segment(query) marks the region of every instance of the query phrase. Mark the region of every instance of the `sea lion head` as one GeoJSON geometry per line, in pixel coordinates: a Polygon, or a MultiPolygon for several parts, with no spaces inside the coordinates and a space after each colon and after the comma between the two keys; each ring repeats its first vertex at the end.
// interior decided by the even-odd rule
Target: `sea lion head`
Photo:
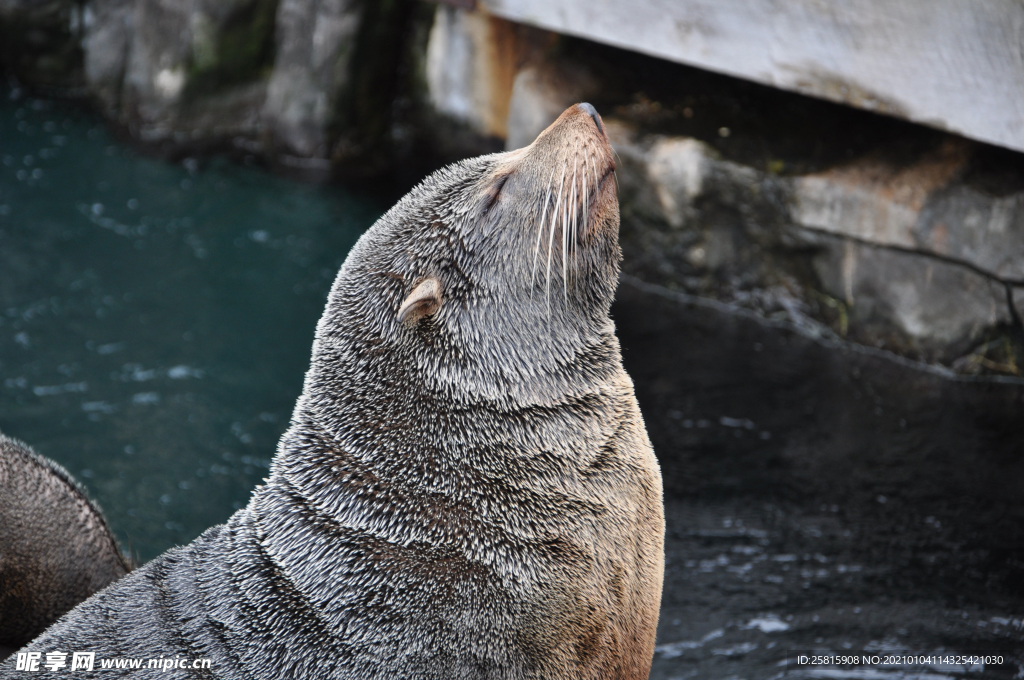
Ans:
{"type": "Polygon", "coordinates": [[[618,275],[618,204],[615,190],[613,153],[599,115],[589,103],[571,106],[526,148],[466,160],[432,174],[383,216],[357,243],[340,272],[318,330],[314,364],[331,365],[340,350],[354,350],[360,356],[374,356],[372,381],[412,381],[429,390],[475,398],[518,396],[528,401],[543,400],[555,384],[574,380],[568,367],[583,353],[605,343],[612,329],[608,314],[618,275]]]}

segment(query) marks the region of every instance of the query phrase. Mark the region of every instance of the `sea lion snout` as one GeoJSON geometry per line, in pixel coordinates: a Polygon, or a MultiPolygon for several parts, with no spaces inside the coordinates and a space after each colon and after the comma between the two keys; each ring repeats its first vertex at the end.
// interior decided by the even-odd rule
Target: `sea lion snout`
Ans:
{"type": "Polygon", "coordinates": [[[596,110],[591,104],[585,102],[575,105],[580,109],[589,115],[597,127],[599,132],[605,134],[603,122],[600,116],[596,110]]]}
{"type": "Polygon", "coordinates": [[[590,284],[608,284],[618,275],[609,265],[618,265],[618,203],[612,174],[615,168],[614,155],[601,118],[592,105],[582,102],[567,108],[531,145],[509,155],[507,162],[499,164],[495,176],[499,192],[513,186],[507,202],[521,206],[520,215],[508,226],[518,226],[526,231],[525,256],[529,290],[535,295],[539,286],[545,299],[550,299],[553,287],[562,288],[562,297],[568,299],[571,290],[590,284]],[[505,180],[507,171],[520,180],[512,183],[505,180]]]}

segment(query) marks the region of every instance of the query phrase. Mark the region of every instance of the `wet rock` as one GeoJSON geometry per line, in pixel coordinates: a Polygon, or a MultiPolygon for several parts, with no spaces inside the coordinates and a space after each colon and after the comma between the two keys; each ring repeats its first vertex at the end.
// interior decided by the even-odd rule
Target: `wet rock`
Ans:
{"type": "Polygon", "coordinates": [[[608,118],[607,127],[618,155],[625,271],[650,281],[748,306],[769,314],[779,312],[801,324],[811,317],[868,345],[881,346],[932,361],[951,362],[1000,329],[1015,323],[1009,307],[1005,284],[1018,280],[1024,261],[1024,192],[994,196],[964,182],[973,147],[966,142],[952,140],[903,165],[873,155],[818,173],[785,179],[723,158],[707,143],[690,138],[638,133],[632,127],[608,118]]]}
{"type": "Polygon", "coordinates": [[[161,3],[156,0],[94,0],[84,42],[87,82],[111,116],[129,125],[145,141],[196,142],[206,138],[256,134],[266,88],[266,76],[272,56],[276,0],[202,0],[191,5],[161,3]]]}
{"type": "Polygon", "coordinates": [[[880,245],[902,247],[964,262],[1000,279],[1024,279],[1024,191],[995,195],[961,181],[967,170],[975,146],[961,140],[949,139],[937,149],[906,165],[900,165],[878,158],[867,158],[817,174],[796,178],[793,183],[793,217],[795,222],[804,226],[880,245]]]}
{"type": "Polygon", "coordinates": [[[867,344],[894,334],[900,338],[891,343],[905,352],[931,360],[949,360],[968,351],[991,329],[1011,321],[1005,289],[1003,285],[966,267],[916,253],[875,246],[819,234],[812,237],[821,247],[813,262],[825,291],[846,304],[853,335],[867,344]]]}
{"type": "MultiPolygon", "coordinates": [[[[766,292],[779,287],[793,287],[791,268],[779,260],[788,256],[779,246],[787,221],[782,184],[775,178],[720,156],[712,147],[696,139],[653,134],[638,134],[631,126],[607,117],[606,128],[617,154],[622,224],[620,233],[625,256],[624,270],[646,280],[704,295],[734,300],[738,294],[749,299],[753,288],[766,292]]],[[[779,301],[796,297],[781,291],[759,296],[758,309],[777,311],[779,301]]]]}
{"type": "Polygon", "coordinates": [[[969,155],[969,146],[961,142],[950,142],[935,152],[906,165],[896,165],[882,158],[866,158],[816,174],[797,178],[793,182],[793,218],[798,224],[828,232],[846,235],[873,243],[913,248],[917,245],[914,231],[926,201],[935,190],[944,186],[958,173],[962,171],[969,155]]]}
{"type": "Polygon", "coordinates": [[[353,0],[322,0],[318,2],[303,0],[281,0],[277,13],[276,28],[277,52],[263,110],[264,125],[273,143],[288,153],[304,157],[326,158],[329,152],[328,128],[334,119],[339,98],[351,79],[350,65],[361,16],[360,5],[353,0]]]}
{"type": "Polygon", "coordinates": [[[692,217],[695,199],[702,195],[706,188],[705,177],[710,171],[709,165],[715,162],[707,146],[700,141],[688,138],[665,138],[657,141],[651,148],[645,174],[658,201],[653,204],[659,208],[663,219],[674,228],[684,227],[687,217],[692,217]]]}
{"type": "Polygon", "coordinates": [[[932,194],[925,205],[913,230],[915,246],[923,250],[968,263],[999,278],[1024,282],[1024,192],[995,195],[966,184],[952,184],[932,194]]]}
{"type": "Polygon", "coordinates": [[[521,148],[529,144],[569,106],[575,103],[588,100],[599,86],[598,82],[588,70],[577,64],[554,62],[550,60],[539,60],[522,68],[515,77],[511,93],[506,130],[506,150],[521,148]]]}
{"type": "Polygon", "coordinates": [[[99,101],[103,109],[109,112],[118,112],[134,23],[135,0],[93,0],[87,11],[87,29],[83,38],[84,65],[85,77],[91,92],[99,101]]]}
{"type": "Polygon", "coordinates": [[[518,45],[515,26],[509,22],[494,18],[483,12],[467,12],[454,7],[439,4],[430,33],[426,57],[426,76],[430,101],[438,112],[467,126],[480,135],[505,138],[510,98],[516,66],[518,45]]]}
{"type": "Polygon", "coordinates": [[[397,97],[413,98],[410,75],[399,92],[400,72],[413,72],[417,68],[405,58],[416,41],[413,18],[422,13],[412,0],[373,4],[358,0],[197,0],[193,3],[168,3],[157,0],[94,0],[84,42],[89,86],[109,116],[126,125],[133,136],[179,152],[187,146],[232,144],[248,153],[262,153],[295,168],[324,170],[340,158],[362,165],[382,162],[373,158],[393,131],[397,97]]]}
{"type": "Polygon", "coordinates": [[[74,0],[0,0],[0,68],[23,81],[41,86],[63,88],[81,87],[82,82],[82,54],[79,44],[83,27],[82,5],[74,0]]]}
{"type": "Polygon", "coordinates": [[[626,201],[634,204],[631,209],[650,218],[663,222],[674,229],[692,228],[701,210],[700,201],[714,199],[740,207],[755,202],[767,177],[753,169],[724,159],[704,142],[690,138],[659,135],[636,136],[630,128],[612,119],[606,127],[618,153],[631,161],[624,164],[622,181],[626,201]]]}

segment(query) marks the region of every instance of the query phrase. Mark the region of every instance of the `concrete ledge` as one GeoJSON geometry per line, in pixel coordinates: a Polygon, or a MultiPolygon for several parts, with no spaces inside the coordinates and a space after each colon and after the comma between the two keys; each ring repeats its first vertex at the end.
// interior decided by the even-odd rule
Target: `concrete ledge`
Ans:
{"type": "Polygon", "coordinates": [[[637,0],[630,2],[583,0],[480,0],[479,6],[494,15],[565,34],[572,35],[921,123],[1017,150],[1024,150],[1024,57],[1019,45],[1024,24],[1024,5],[1014,0],[963,2],[959,0],[859,0],[841,3],[822,3],[809,0],[778,2],[771,0],[637,0]]]}

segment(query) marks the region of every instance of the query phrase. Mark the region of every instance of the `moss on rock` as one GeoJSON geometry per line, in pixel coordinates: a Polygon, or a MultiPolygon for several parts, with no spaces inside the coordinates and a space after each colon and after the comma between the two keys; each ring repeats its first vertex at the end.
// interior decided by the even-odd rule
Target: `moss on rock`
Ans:
{"type": "Polygon", "coordinates": [[[192,99],[236,85],[268,76],[274,60],[274,29],[278,0],[244,0],[233,5],[219,16],[199,11],[193,18],[192,56],[190,62],[185,97],[192,99]]]}

